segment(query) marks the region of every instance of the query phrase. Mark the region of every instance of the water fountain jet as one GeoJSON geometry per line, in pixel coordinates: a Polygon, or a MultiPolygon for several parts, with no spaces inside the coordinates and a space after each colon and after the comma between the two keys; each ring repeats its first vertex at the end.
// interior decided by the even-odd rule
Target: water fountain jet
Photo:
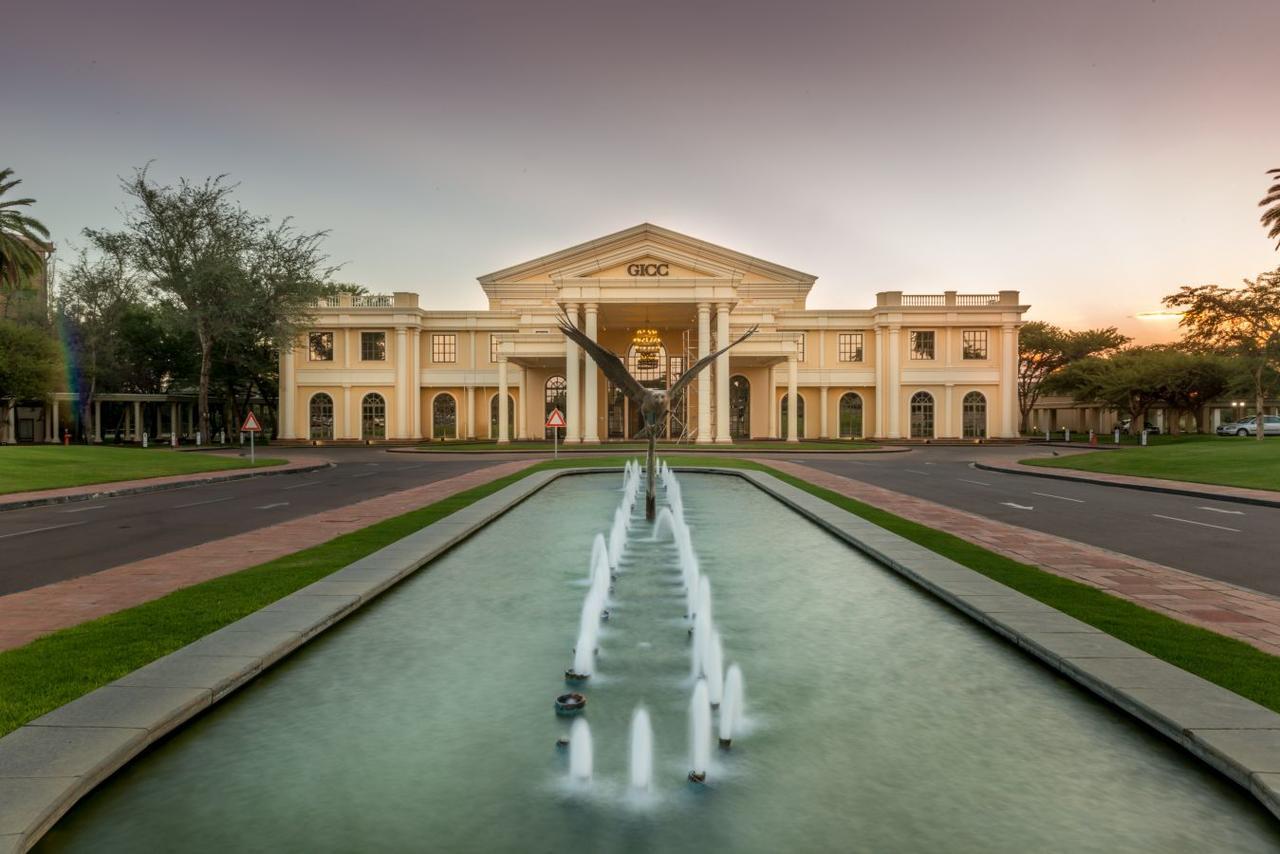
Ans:
{"type": "Polygon", "coordinates": [[[710,762],[711,714],[706,682],[700,679],[695,685],[690,705],[690,756],[692,767],[687,778],[692,782],[701,784],[705,782],[710,762]]]}
{"type": "Polygon", "coordinates": [[[589,725],[584,719],[578,718],[573,723],[570,734],[569,755],[569,771],[570,779],[579,782],[590,782],[593,772],[593,749],[589,725]]]}
{"type": "Polygon", "coordinates": [[[649,714],[645,708],[637,707],[633,714],[631,725],[630,758],[630,785],[634,790],[646,791],[651,788],[653,760],[653,734],[649,714]]]}
{"type": "Polygon", "coordinates": [[[724,699],[720,709],[719,732],[719,746],[724,749],[729,749],[735,734],[741,727],[744,714],[744,688],[741,668],[735,663],[728,668],[724,689],[724,699]]]}

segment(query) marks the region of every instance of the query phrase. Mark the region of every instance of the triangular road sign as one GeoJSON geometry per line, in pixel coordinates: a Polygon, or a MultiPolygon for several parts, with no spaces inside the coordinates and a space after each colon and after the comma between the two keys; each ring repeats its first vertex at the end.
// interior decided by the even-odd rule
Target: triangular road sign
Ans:
{"type": "Polygon", "coordinates": [[[557,408],[553,408],[546,421],[545,426],[549,428],[565,428],[566,422],[563,413],[557,408]]]}
{"type": "Polygon", "coordinates": [[[245,419],[241,428],[241,432],[261,432],[262,428],[251,409],[247,414],[245,419]]]}

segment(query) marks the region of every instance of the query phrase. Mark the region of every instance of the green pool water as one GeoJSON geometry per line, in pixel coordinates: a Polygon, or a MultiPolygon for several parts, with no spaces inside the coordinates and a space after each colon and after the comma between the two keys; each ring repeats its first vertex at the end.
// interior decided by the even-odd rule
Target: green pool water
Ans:
{"type": "Polygon", "coordinates": [[[728,752],[716,751],[707,786],[686,782],[690,652],[674,546],[650,540],[642,518],[633,527],[603,637],[597,674],[585,689],[595,750],[594,782],[586,788],[567,785],[567,754],[554,743],[569,727],[552,712],[577,631],[593,536],[607,530],[621,495],[621,475],[564,477],[294,655],[132,764],[73,809],[41,843],[42,851],[131,852],[148,851],[966,851],[1276,851],[1280,842],[1274,822],[1252,799],[1168,743],[735,477],[681,474],[686,515],[703,570],[713,580],[715,622],[723,637],[726,663],[739,662],[745,674],[748,729],[728,752]],[[627,793],[628,726],[633,709],[642,702],[653,716],[656,790],[646,799],[627,793]]]}

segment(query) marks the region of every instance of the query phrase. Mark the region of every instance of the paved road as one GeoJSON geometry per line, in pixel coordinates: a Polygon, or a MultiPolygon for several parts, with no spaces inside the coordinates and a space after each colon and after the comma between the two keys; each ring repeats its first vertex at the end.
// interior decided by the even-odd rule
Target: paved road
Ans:
{"type": "Polygon", "coordinates": [[[458,475],[511,459],[506,454],[477,457],[396,454],[374,449],[325,449],[324,453],[301,450],[288,452],[291,458],[319,457],[335,460],[336,467],[313,473],[254,478],[217,484],[197,485],[167,491],[13,511],[0,512],[0,596],[82,575],[458,475]]]}
{"type": "Polygon", "coordinates": [[[1000,457],[1013,461],[1051,453],[1046,449],[1022,447],[1005,448],[933,447],[902,454],[849,456],[795,455],[792,461],[1008,523],[1064,537],[1280,596],[1280,562],[1276,556],[1276,539],[1280,529],[1280,509],[978,470],[969,465],[973,459],[1000,457]]]}

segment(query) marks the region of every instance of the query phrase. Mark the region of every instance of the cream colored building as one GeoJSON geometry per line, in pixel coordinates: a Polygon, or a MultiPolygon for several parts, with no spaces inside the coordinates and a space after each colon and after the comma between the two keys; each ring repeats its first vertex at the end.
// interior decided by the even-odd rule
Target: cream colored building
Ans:
{"type": "Polygon", "coordinates": [[[805,307],[814,276],[646,223],[480,277],[489,310],[439,311],[421,308],[416,294],[332,297],[314,308],[314,326],[281,356],[281,438],[408,441],[429,438],[542,439],[547,411],[555,405],[568,416],[562,439],[572,445],[630,438],[640,429],[639,415],[581,351],[556,329],[562,309],[590,336],[625,359],[632,372],[646,384],[669,386],[689,364],[757,324],[760,331],[698,376],[675,406],[664,437],[706,444],[749,438],[991,438],[1017,436],[1016,371],[1018,329],[1025,311],[1017,291],[982,294],[880,292],[867,310],[824,310],[805,307]]]}

